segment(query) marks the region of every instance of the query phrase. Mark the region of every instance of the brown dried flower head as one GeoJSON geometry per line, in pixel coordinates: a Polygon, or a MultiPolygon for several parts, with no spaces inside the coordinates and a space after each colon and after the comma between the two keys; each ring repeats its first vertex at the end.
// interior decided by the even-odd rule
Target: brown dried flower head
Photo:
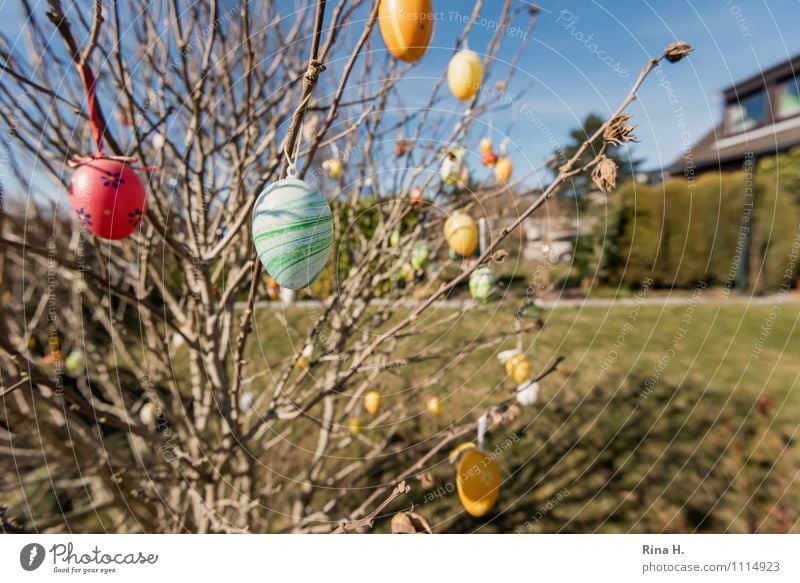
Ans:
{"type": "Polygon", "coordinates": [[[393,516],[391,522],[392,534],[432,534],[432,530],[427,520],[422,516],[413,512],[399,512],[393,516]]]}
{"type": "Polygon", "coordinates": [[[604,134],[604,140],[613,145],[618,146],[624,143],[632,142],[636,141],[636,137],[633,133],[636,125],[626,125],[632,115],[628,114],[623,114],[614,118],[605,129],[604,134]]]}
{"type": "Polygon", "coordinates": [[[693,50],[691,46],[687,42],[681,41],[676,41],[667,46],[665,50],[665,56],[672,64],[679,61],[690,54],[693,50]]]}
{"type": "Polygon", "coordinates": [[[434,484],[434,478],[430,472],[424,472],[418,476],[420,481],[423,488],[431,488],[434,484]]]}
{"type": "Polygon", "coordinates": [[[503,263],[508,256],[508,252],[502,249],[494,252],[491,258],[493,262],[498,263],[503,263]]]}
{"type": "Polygon", "coordinates": [[[596,186],[601,190],[607,192],[615,189],[617,174],[617,166],[615,162],[603,155],[600,160],[592,172],[591,178],[596,186]]]}

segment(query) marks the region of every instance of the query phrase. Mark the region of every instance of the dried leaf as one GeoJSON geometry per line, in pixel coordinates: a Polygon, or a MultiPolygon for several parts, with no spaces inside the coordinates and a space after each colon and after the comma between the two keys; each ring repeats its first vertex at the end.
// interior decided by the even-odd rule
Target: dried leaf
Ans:
{"type": "Polygon", "coordinates": [[[433,534],[432,530],[427,520],[422,516],[416,513],[410,512],[399,512],[393,516],[391,523],[392,534],[433,534]]]}
{"type": "Polygon", "coordinates": [[[496,263],[502,263],[508,256],[508,252],[504,250],[501,249],[494,252],[492,256],[492,261],[496,263]]]}
{"type": "Polygon", "coordinates": [[[418,476],[422,486],[427,489],[432,487],[434,484],[434,480],[432,474],[429,472],[424,472],[418,476]]]}
{"type": "Polygon", "coordinates": [[[630,114],[623,114],[614,118],[605,129],[604,134],[604,140],[609,143],[618,146],[624,143],[633,142],[637,139],[633,134],[636,125],[626,125],[630,118],[630,114]]]}
{"type": "Polygon", "coordinates": [[[410,144],[409,140],[403,138],[399,138],[395,143],[395,156],[399,158],[407,154],[410,149],[410,144]]]}
{"type": "Polygon", "coordinates": [[[611,191],[615,189],[617,173],[617,166],[614,161],[604,156],[602,156],[600,160],[592,172],[591,178],[596,186],[603,191],[611,191]]]}
{"type": "Polygon", "coordinates": [[[678,62],[683,58],[689,55],[693,50],[691,46],[687,42],[681,41],[676,41],[667,46],[665,50],[665,58],[672,63],[678,62]]]}

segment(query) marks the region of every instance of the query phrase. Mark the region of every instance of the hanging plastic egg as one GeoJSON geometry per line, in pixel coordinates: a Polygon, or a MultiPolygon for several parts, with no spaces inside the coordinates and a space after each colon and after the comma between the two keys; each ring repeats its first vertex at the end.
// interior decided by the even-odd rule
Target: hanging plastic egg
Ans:
{"type": "Polygon", "coordinates": [[[428,412],[432,415],[437,417],[441,414],[442,410],[440,401],[437,396],[431,396],[428,400],[427,404],[427,408],[428,412]]]}
{"type": "Polygon", "coordinates": [[[252,391],[247,391],[242,393],[239,399],[239,407],[242,411],[246,411],[252,408],[255,402],[255,395],[252,391]]]}
{"type": "Polygon", "coordinates": [[[480,301],[485,301],[490,297],[495,285],[495,278],[490,268],[486,267],[481,267],[472,272],[469,281],[469,289],[473,298],[480,301]]]}
{"type": "Polygon", "coordinates": [[[443,181],[449,185],[454,185],[458,183],[465,167],[465,161],[466,151],[461,148],[451,148],[445,151],[440,171],[440,175],[443,181]]]}
{"type": "Polygon", "coordinates": [[[516,398],[519,404],[523,406],[532,406],[536,404],[538,400],[539,388],[539,384],[532,380],[526,382],[519,385],[516,390],[516,398]]]}
{"type": "Polygon", "coordinates": [[[84,367],[85,361],[85,356],[83,352],[79,350],[75,350],[70,352],[67,356],[65,360],[65,368],[70,374],[74,374],[80,371],[84,367]]]}
{"type": "Polygon", "coordinates": [[[493,144],[491,138],[487,138],[480,139],[479,148],[481,152],[489,152],[493,151],[493,144]]]}
{"type": "Polygon", "coordinates": [[[146,210],[146,195],[144,187],[136,174],[126,162],[104,158],[98,158],[80,165],[73,173],[70,185],[70,203],[81,224],[98,237],[110,240],[118,240],[128,237],[140,225],[146,210]]]}
{"type": "Polygon", "coordinates": [[[472,98],[478,93],[483,77],[483,64],[481,59],[477,53],[468,49],[464,49],[454,55],[450,61],[447,72],[448,86],[455,97],[461,100],[467,100],[472,98]]]}
{"type": "Polygon", "coordinates": [[[322,164],[323,169],[327,172],[332,179],[338,179],[343,174],[344,170],[344,165],[342,161],[338,159],[333,158],[325,161],[322,164]]]}
{"type": "Polygon", "coordinates": [[[518,352],[505,362],[505,366],[506,372],[517,385],[530,379],[532,372],[532,366],[530,361],[526,355],[522,352],[518,352]]]}
{"type": "Polygon", "coordinates": [[[368,413],[372,415],[376,415],[380,409],[381,400],[381,396],[379,392],[374,390],[366,393],[364,399],[364,408],[368,413]]]}
{"type": "Polygon", "coordinates": [[[494,168],[496,177],[499,182],[507,182],[510,178],[512,173],[513,167],[512,163],[509,157],[505,156],[497,161],[494,168]]]}
{"type": "Polygon", "coordinates": [[[272,301],[277,301],[280,296],[280,287],[276,281],[271,277],[267,273],[267,294],[268,298],[272,301]]]}
{"type": "Polygon", "coordinates": [[[391,232],[389,239],[389,245],[392,247],[397,247],[399,244],[401,236],[400,230],[396,228],[391,232]]]}
{"type": "Polygon", "coordinates": [[[308,370],[311,363],[311,359],[313,355],[313,345],[309,345],[311,344],[305,346],[303,350],[295,363],[295,368],[298,370],[308,370]]]}
{"type": "Polygon", "coordinates": [[[142,406],[139,412],[139,416],[142,424],[151,429],[155,428],[156,415],[157,417],[156,407],[150,402],[145,402],[142,406]]]}
{"type": "Polygon", "coordinates": [[[424,202],[422,191],[420,188],[414,188],[410,193],[409,198],[411,203],[414,208],[420,208],[423,206],[424,202]]]}
{"type": "Polygon", "coordinates": [[[463,257],[469,256],[476,250],[478,243],[478,227],[474,220],[467,214],[456,212],[447,219],[444,226],[444,231],[445,237],[451,250],[463,257]]]}
{"type": "Polygon", "coordinates": [[[434,14],[430,0],[379,0],[380,4],[378,15],[379,28],[385,44],[392,55],[402,61],[412,63],[418,61],[426,52],[433,34],[434,22],[434,14]]]}
{"type": "Polygon", "coordinates": [[[489,167],[495,167],[498,161],[497,155],[491,151],[483,152],[481,156],[481,160],[484,166],[489,167]]]}
{"type": "Polygon", "coordinates": [[[348,426],[351,434],[356,435],[360,434],[362,431],[362,425],[359,418],[354,416],[349,419],[348,426]]]}
{"type": "Polygon", "coordinates": [[[268,185],[256,200],[253,212],[253,237],[256,250],[263,265],[271,277],[284,288],[295,290],[305,288],[316,279],[325,266],[333,241],[332,214],[329,205],[316,188],[297,178],[288,178],[268,185]]]}
{"type": "Polygon", "coordinates": [[[481,517],[488,513],[494,505],[499,495],[500,479],[499,469],[495,461],[476,448],[470,447],[465,449],[461,455],[457,468],[457,489],[460,501],[468,513],[475,517],[481,517]]]}
{"type": "Polygon", "coordinates": [[[429,244],[423,241],[417,241],[412,248],[411,259],[411,265],[416,270],[424,269],[428,262],[431,252],[431,248],[429,244]]]}

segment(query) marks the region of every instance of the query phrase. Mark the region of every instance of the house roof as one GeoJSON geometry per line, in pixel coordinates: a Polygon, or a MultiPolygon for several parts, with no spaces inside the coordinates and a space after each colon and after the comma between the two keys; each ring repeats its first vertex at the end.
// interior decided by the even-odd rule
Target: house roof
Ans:
{"type": "Polygon", "coordinates": [[[783,80],[800,72],[800,53],[789,59],[757,73],[725,89],[722,93],[726,102],[733,101],[744,96],[753,91],[783,80]]]}
{"type": "Polygon", "coordinates": [[[756,157],[779,152],[800,144],[800,116],[725,137],[721,124],[711,130],[669,167],[668,174],[681,174],[693,167],[697,170],[708,169],[714,167],[723,167],[733,162],[742,161],[749,153],[756,157]]]}

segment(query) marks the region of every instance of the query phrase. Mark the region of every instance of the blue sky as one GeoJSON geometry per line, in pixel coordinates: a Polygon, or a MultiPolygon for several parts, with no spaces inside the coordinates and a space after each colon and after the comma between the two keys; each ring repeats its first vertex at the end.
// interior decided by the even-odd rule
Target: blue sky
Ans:
{"type": "MultiPolygon", "coordinates": [[[[576,0],[565,2],[542,2],[536,30],[519,64],[517,75],[509,89],[511,94],[525,93],[518,106],[492,116],[496,144],[510,127],[509,151],[517,168],[532,170],[554,149],[554,141],[544,136],[551,133],[560,146],[588,112],[609,113],[622,100],[648,56],[657,54],[669,43],[677,39],[691,43],[696,53],[677,65],[664,64],[662,76],[650,78],[629,110],[634,115],[640,142],[634,148],[634,156],[645,159],[644,168],[651,169],[671,164],[680,154],[684,140],[696,141],[721,119],[720,91],[727,86],[800,52],[800,4],[799,0],[611,1],[576,0]],[[682,134],[664,88],[668,83],[683,110],[688,134],[682,134]]],[[[455,40],[473,3],[466,0],[433,0],[434,9],[439,13],[432,47],[412,72],[403,92],[408,95],[407,105],[422,105],[427,99],[432,80],[439,77],[446,66],[455,40]]],[[[470,48],[483,53],[493,32],[489,23],[498,20],[501,1],[485,0],[481,20],[469,36],[470,48]]],[[[20,32],[19,4],[0,0],[0,29],[13,38],[20,32]]],[[[505,76],[519,41],[510,31],[490,82],[505,76]]],[[[377,30],[371,41],[371,50],[384,50],[377,30]]],[[[454,98],[447,106],[456,112],[464,109],[454,98]]],[[[354,35],[363,21],[354,21],[348,33],[354,35]]],[[[44,1],[33,2],[42,13],[47,9],[44,1]]],[[[521,17],[514,24],[524,28],[528,17],[521,17]]],[[[287,7],[297,3],[284,0],[287,7]]]]}
{"type": "MultiPolygon", "coordinates": [[[[722,119],[721,91],[729,85],[800,52],[800,35],[796,34],[800,18],[800,2],[793,0],[748,1],[740,0],[607,1],[578,0],[566,2],[542,2],[535,33],[519,64],[520,72],[509,89],[513,93],[528,88],[523,101],[560,141],[590,112],[609,113],[623,99],[648,56],[657,54],[673,40],[686,40],[696,49],[690,58],[674,65],[664,63],[661,77],[652,76],[641,91],[639,100],[629,108],[639,126],[634,156],[645,159],[644,168],[650,169],[668,165],[680,156],[683,139],[697,140],[722,119]],[[668,82],[686,116],[686,130],[680,129],[664,88],[668,82]]],[[[437,24],[433,47],[418,68],[437,76],[449,59],[452,43],[464,25],[449,12],[465,12],[473,3],[434,1],[434,8],[445,16],[437,24]]],[[[516,151],[534,166],[553,149],[542,135],[541,126],[534,129],[521,113],[508,111],[491,120],[501,132],[512,126],[510,153],[516,151]]],[[[484,49],[492,33],[488,26],[476,26],[469,38],[470,48],[477,51],[484,49]]],[[[498,18],[501,2],[488,1],[482,15],[488,21],[498,18]]],[[[499,59],[509,61],[518,41],[508,38],[499,59]]],[[[499,62],[496,73],[504,73],[509,65],[499,62]]]]}

